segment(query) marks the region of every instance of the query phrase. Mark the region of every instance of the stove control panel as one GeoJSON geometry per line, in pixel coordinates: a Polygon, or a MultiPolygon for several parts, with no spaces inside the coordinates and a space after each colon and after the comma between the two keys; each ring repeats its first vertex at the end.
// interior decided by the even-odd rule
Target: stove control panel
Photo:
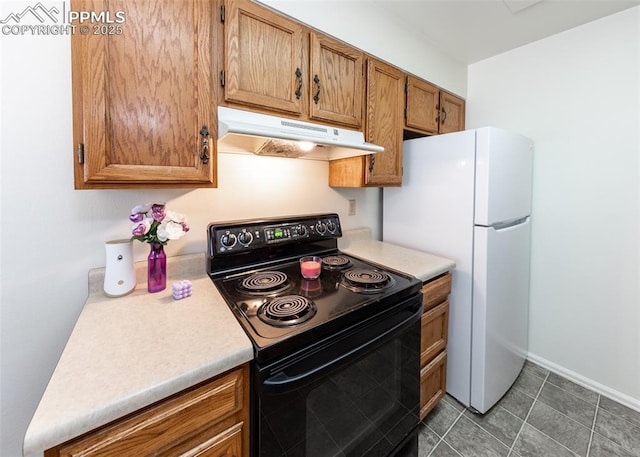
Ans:
{"type": "Polygon", "coordinates": [[[217,224],[215,223],[209,224],[208,230],[209,242],[209,253],[211,257],[217,254],[248,251],[281,244],[311,242],[316,240],[338,238],[342,236],[339,218],[337,214],[323,214],[325,215],[286,218],[278,220],[274,219],[253,221],[243,221],[217,224]]]}

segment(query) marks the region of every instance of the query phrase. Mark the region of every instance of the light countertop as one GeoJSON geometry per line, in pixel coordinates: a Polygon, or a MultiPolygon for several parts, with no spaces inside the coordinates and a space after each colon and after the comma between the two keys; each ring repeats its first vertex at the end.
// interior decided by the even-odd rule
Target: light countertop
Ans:
{"type": "Polygon", "coordinates": [[[69,339],[25,435],[24,452],[25,457],[42,456],[44,450],[117,419],[251,360],[254,356],[251,343],[205,271],[204,253],[168,258],[168,272],[167,289],[150,295],[146,289],[146,282],[140,282],[132,294],[117,298],[107,298],[90,273],[90,294],[69,339]],[[193,295],[181,300],[174,300],[171,295],[171,282],[188,278],[193,284],[193,295]]]}
{"type": "Polygon", "coordinates": [[[357,257],[412,275],[424,282],[449,271],[453,271],[455,264],[453,260],[427,253],[410,249],[397,245],[372,239],[370,228],[344,231],[343,237],[339,239],[339,247],[342,252],[357,257]]]}

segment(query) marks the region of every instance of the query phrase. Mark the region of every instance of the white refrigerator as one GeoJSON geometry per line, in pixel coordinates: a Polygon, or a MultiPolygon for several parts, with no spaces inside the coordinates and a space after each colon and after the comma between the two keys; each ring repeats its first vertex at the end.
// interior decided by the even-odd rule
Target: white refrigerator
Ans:
{"type": "Polygon", "coordinates": [[[517,377],[524,363],[528,347],[528,332],[530,237],[533,144],[531,140],[519,134],[491,127],[404,141],[403,153],[403,187],[383,189],[383,241],[446,257],[455,261],[450,298],[449,323],[447,351],[447,392],[465,405],[481,413],[488,411],[509,389],[517,377]]]}

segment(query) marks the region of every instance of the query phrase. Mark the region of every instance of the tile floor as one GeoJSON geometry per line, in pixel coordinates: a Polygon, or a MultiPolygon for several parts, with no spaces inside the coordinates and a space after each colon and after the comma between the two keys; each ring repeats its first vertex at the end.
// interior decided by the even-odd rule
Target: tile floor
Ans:
{"type": "Polygon", "coordinates": [[[467,410],[452,397],[447,395],[425,419],[420,427],[419,457],[490,457],[494,456],[515,457],[640,457],[640,413],[582,387],[535,364],[527,362],[516,382],[499,403],[483,416],[476,415],[467,410]]]}

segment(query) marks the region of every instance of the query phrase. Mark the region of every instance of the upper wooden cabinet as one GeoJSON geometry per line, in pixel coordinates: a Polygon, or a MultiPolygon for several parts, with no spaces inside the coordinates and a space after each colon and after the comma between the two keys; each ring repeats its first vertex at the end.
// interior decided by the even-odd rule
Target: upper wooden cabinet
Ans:
{"type": "Polygon", "coordinates": [[[309,90],[307,68],[304,62],[303,48],[305,43],[302,25],[251,2],[234,0],[225,2],[221,11],[221,19],[224,23],[224,69],[221,74],[225,101],[255,106],[299,115],[303,113],[303,100],[302,93],[309,90]]]}
{"type": "Polygon", "coordinates": [[[226,103],[245,105],[296,116],[304,120],[316,120],[360,129],[362,125],[362,108],[364,95],[364,55],[362,51],[306,27],[295,21],[248,0],[225,0],[221,7],[221,20],[224,25],[224,55],[220,77],[226,103]]]}
{"type": "Polygon", "coordinates": [[[407,76],[406,93],[405,128],[422,133],[433,134],[438,134],[438,129],[439,89],[435,86],[421,79],[411,76],[407,76]]]}
{"type": "Polygon", "coordinates": [[[384,152],[370,155],[332,161],[330,162],[329,185],[337,187],[386,186],[400,186],[402,179],[402,156],[404,96],[404,74],[401,70],[372,58],[367,59],[366,140],[373,143],[381,145],[385,148],[384,152]]]}
{"type": "Polygon", "coordinates": [[[72,34],[72,56],[75,187],[79,189],[138,187],[215,187],[217,121],[212,71],[213,33],[213,5],[211,1],[197,0],[178,2],[171,0],[72,0],[71,9],[75,11],[110,11],[113,18],[116,11],[123,11],[127,20],[120,27],[109,28],[113,34],[72,34]]]}
{"type": "Polygon", "coordinates": [[[416,133],[429,135],[441,133],[449,133],[464,130],[465,102],[460,98],[441,90],[435,86],[421,79],[408,75],[406,83],[406,96],[405,129],[416,133]]]}
{"type": "Polygon", "coordinates": [[[404,102],[404,73],[398,69],[380,61],[370,58],[367,62],[367,100],[366,141],[381,145],[385,148],[384,152],[367,156],[368,164],[365,174],[366,186],[399,186],[402,181],[402,125],[404,102]]]}
{"type": "Polygon", "coordinates": [[[439,133],[449,133],[464,130],[465,124],[465,101],[462,99],[444,91],[440,91],[440,102],[439,107],[440,111],[439,122],[439,133]]]}
{"type": "Polygon", "coordinates": [[[311,91],[309,117],[316,120],[323,120],[358,128],[362,127],[362,109],[364,82],[364,53],[343,43],[318,33],[310,32],[310,63],[311,91]]]}

